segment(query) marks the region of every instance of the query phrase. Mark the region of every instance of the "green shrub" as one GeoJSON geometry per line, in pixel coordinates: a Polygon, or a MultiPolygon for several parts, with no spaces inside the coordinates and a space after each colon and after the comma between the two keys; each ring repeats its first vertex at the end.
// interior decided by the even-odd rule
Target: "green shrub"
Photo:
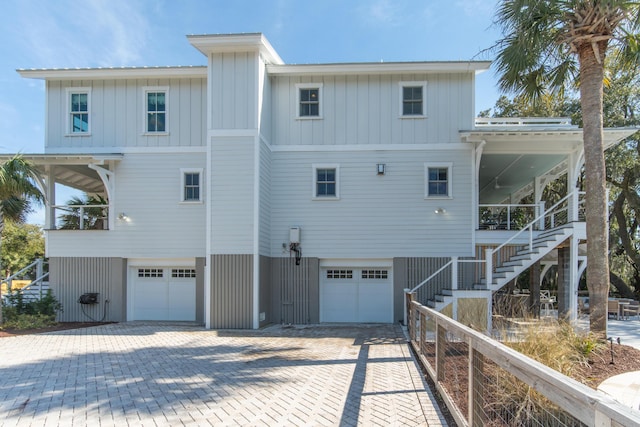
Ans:
{"type": "Polygon", "coordinates": [[[54,325],[56,324],[55,319],[57,313],[62,311],[62,306],[59,301],[55,298],[49,289],[46,294],[41,300],[27,301],[26,302],[21,292],[14,292],[6,296],[7,302],[3,308],[4,328],[21,329],[30,329],[41,328],[54,325]]]}

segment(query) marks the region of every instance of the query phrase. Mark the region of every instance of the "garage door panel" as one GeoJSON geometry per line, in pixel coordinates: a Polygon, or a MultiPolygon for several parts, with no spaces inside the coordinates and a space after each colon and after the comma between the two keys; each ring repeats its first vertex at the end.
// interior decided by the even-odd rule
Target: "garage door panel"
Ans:
{"type": "Polygon", "coordinates": [[[153,267],[155,268],[132,268],[132,320],[195,321],[196,302],[195,277],[195,269],[181,268],[153,267]]]}
{"type": "Polygon", "coordinates": [[[346,283],[343,281],[338,281],[338,283],[327,283],[323,288],[323,292],[322,299],[323,303],[322,310],[322,322],[357,322],[357,313],[351,308],[357,304],[358,294],[357,284],[351,283],[346,283]]]}
{"type": "Polygon", "coordinates": [[[392,299],[392,293],[389,283],[385,282],[379,282],[373,283],[370,281],[365,280],[360,283],[359,291],[360,289],[359,312],[361,322],[376,323],[392,323],[393,321],[390,309],[390,302],[392,299]]]}
{"type": "Polygon", "coordinates": [[[321,272],[321,322],[353,322],[376,323],[393,323],[393,301],[392,282],[389,269],[345,268],[334,269],[328,268],[321,272]]]}

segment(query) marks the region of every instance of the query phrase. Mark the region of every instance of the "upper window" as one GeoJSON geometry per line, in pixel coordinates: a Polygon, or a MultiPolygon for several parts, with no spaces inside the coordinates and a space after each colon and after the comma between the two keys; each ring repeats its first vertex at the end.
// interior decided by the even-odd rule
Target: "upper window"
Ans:
{"type": "Polygon", "coordinates": [[[426,182],[426,197],[433,198],[431,197],[440,198],[452,198],[452,192],[451,169],[451,163],[446,163],[442,164],[425,164],[426,182]]]}
{"type": "Polygon", "coordinates": [[[314,177],[314,184],[313,197],[316,199],[339,199],[339,167],[336,165],[313,165],[314,177]]]}
{"type": "Polygon", "coordinates": [[[168,88],[144,88],[145,121],[145,133],[167,133],[167,120],[168,88]]]}
{"type": "Polygon", "coordinates": [[[400,113],[401,117],[425,117],[425,106],[426,82],[400,82],[400,113]]]}
{"type": "Polygon", "coordinates": [[[67,133],[71,135],[86,135],[90,133],[90,88],[67,88],[68,110],[69,115],[67,125],[67,133]]]}
{"type": "Polygon", "coordinates": [[[181,202],[202,202],[202,169],[181,169],[181,202]]]}
{"type": "Polygon", "coordinates": [[[322,106],[321,102],[322,92],[322,84],[298,84],[296,85],[298,100],[298,111],[297,118],[309,118],[313,119],[322,117],[322,106]]]}

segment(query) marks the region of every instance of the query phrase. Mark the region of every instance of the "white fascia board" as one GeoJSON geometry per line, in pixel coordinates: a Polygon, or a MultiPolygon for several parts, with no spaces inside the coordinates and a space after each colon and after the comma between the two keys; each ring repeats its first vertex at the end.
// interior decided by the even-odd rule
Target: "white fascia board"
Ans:
{"type": "Polygon", "coordinates": [[[445,143],[423,144],[366,144],[332,145],[270,145],[269,147],[272,152],[352,152],[385,151],[428,151],[469,150],[475,148],[472,144],[465,142],[459,143],[445,143]]]}
{"type": "Polygon", "coordinates": [[[284,64],[284,62],[266,38],[262,33],[247,33],[245,34],[214,34],[192,35],[187,36],[188,42],[207,57],[213,53],[244,52],[259,52],[268,64],[284,64]]]}
{"type": "Polygon", "coordinates": [[[444,61],[442,62],[404,62],[382,63],[347,63],[325,64],[281,65],[268,65],[267,70],[270,75],[332,75],[369,74],[376,75],[387,74],[420,73],[432,74],[437,73],[479,73],[489,69],[491,61],[444,61]]]}
{"type": "MultiPolygon", "coordinates": [[[[49,164],[56,165],[81,165],[96,164],[101,165],[108,161],[118,161],[123,158],[123,154],[110,154],[88,155],[62,154],[19,154],[22,158],[31,162],[37,165],[45,165],[49,164]]],[[[0,161],[5,161],[11,159],[14,155],[1,154],[0,157],[0,161]]]]}
{"type": "Polygon", "coordinates": [[[20,69],[16,70],[22,77],[27,78],[50,80],[74,80],[123,79],[152,78],[207,78],[207,66],[181,66],[169,67],[136,67],[102,68],[74,68],[52,69],[20,69]]]}

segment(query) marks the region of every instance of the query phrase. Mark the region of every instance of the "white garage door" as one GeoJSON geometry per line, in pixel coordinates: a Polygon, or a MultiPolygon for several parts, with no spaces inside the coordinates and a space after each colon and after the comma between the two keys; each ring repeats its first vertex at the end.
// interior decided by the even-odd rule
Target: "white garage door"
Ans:
{"type": "Polygon", "coordinates": [[[393,288],[390,268],[328,268],[321,270],[320,291],[320,322],[347,322],[370,323],[393,323],[393,288]]]}
{"type": "Polygon", "coordinates": [[[196,313],[196,274],[195,269],[180,267],[182,268],[155,267],[151,268],[137,267],[132,269],[132,302],[133,320],[160,320],[183,321],[195,321],[196,313]]]}

